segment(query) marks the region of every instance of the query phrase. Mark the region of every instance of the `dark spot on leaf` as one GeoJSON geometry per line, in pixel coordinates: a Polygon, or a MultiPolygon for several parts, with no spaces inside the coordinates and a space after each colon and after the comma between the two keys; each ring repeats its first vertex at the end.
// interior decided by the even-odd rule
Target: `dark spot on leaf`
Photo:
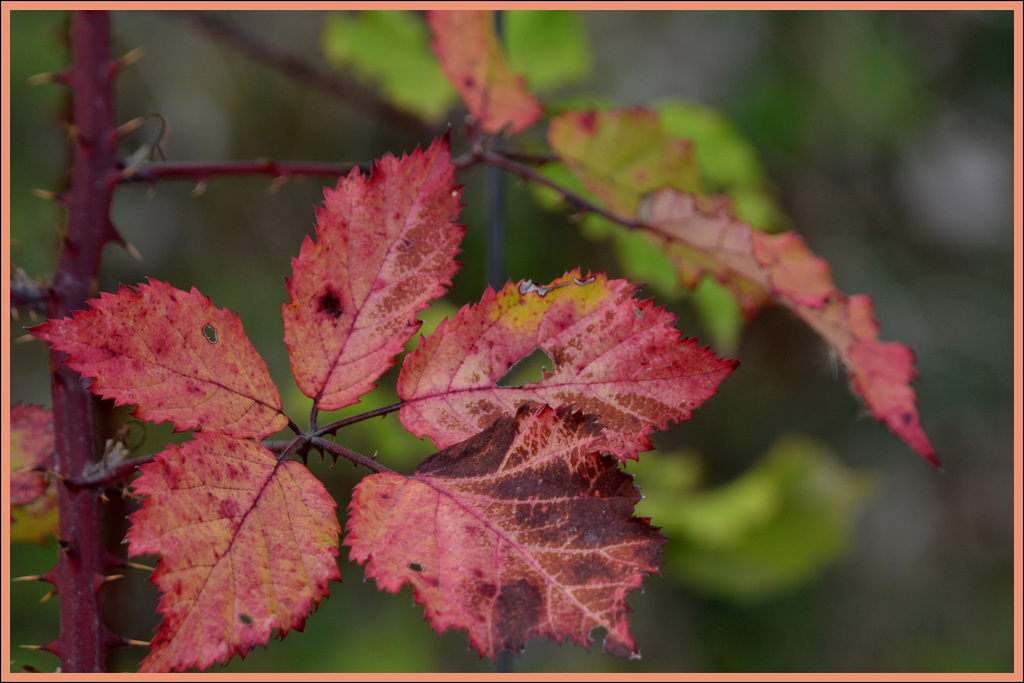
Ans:
{"type": "Polygon", "coordinates": [[[329,315],[335,320],[343,314],[340,300],[333,290],[328,289],[317,299],[317,313],[325,313],[329,315]]]}
{"type": "Polygon", "coordinates": [[[415,572],[422,572],[424,569],[422,565],[418,563],[413,562],[408,564],[409,569],[415,572]]]}
{"type": "Polygon", "coordinates": [[[216,328],[209,324],[207,324],[201,329],[204,335],[208,342],[213,343],[217,343],[218,339],[218,334],[216,328]]]}
{"type": "Polygon", "coordinates": [[[909,413],[903,413],[902,416],[903,423],[906,425],[910,425],[913,421],[913,416],[909,413]]]}
{"type": "Polygon", "coordinates": [[[232,519],[238,516],[237,505],[231,500],[226,499],[219,502],[218,507],[218,511],[220,519],[232,519]]]}
{"type": "Polygon", "coordinates": [[[495,625],[497,648],[515,651],[521,650],[529,633],[540,619],[543,605],[542,592],[533,584],[525,579],[520,579],[503,587],[495,605],[496,614],[495,625]]]}
{"type": "Polygon", "coordinates": [[[247,626],[251,626],[253,623],[253,619],[248,615],[244,613],[240,613],[239,616],[240,621],[247,626]]]}

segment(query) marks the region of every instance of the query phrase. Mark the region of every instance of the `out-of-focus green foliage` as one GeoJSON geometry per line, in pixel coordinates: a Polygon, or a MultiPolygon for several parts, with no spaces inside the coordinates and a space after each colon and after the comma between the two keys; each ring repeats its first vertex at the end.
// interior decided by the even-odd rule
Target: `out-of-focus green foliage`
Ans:
{"type": "Polygon", "coordinates": [[[763,168],[752,145],[723,113],[693,102],[677,99],[661,101],[653,107],[660,113],[665,126],[672,134],[691,140],[705,186],[710,193],[720,192],[730,197],[738,217],[759,229],[774,232],[783,226],[785,219],[780,208],[768,189],[763,168]]]}
{"type": "Polygon", "coordinates": [[[335,68],[352,71],[363,80],[379,87],[383,95],[397,106],[431,120],[440,119],[458,100],[457,94],[447,80],[430,48],[430,32],[422,18],[409,11],[385,10],[369,10],[356,13],[333,13],[325,17],[323,44],[325,57],[335,68]]]}
{"type": "Polygon", "coordinates": [[[665,549],[664,572],[699,590],[731,600],[746,601],[770,598],[807,581],[847,550],[859,511],[873,489],[873,476],[852,471],[823,445],[805,437],[792,436],[781,439],[741,477],[718,487],[700,488],[699,464],[695,456],[667,454],[646,458],[635,467],[645,497],[637,511],[657,521],[670,540],[665,549]]]}
{"type": "MultiPolygon", "coordinates": [[[[826,351],[810,347],[798,323],[767,311],[740,338],[719,292],[705,281],[691,298],[701,317],[680,303],[672,267],[637,236],[586,241],[564,216],[521,208],[541,202],[511,182],[509,265],[542,282],[537,265],[590,268],[651,283],[658,300],[681,314],[680,329],[743,363],[708,404],[629,467],[646,498],[639,509],[670,536],[662,575],[629,596],[643,660],[622,663],[572,646],[533,641],[509,666],[516,671],[1012,671],[1013,661],[1012,377],[1012,225],[1008,187],[1012,181],[1013,14],[1009,12],[871,12],[574,12],[593,54],[590,80],[544,79],[530,70],[576,64],[565,53],[536,67],[517,60],[534,48],[518,46],[534,32],[553,48],[573,35],[536,28],[517,35],[517,11],[504,14],[510,57],[535,89],[558,88],[547,110],[659,102],[670,131],[695,138],[709,191],[722,191],[729,178],[768,183],[767,197],[833,266],[840,289],[872,295],[885,337],[910,343],[918,357],[921,409],[948,468],[942,477],[927,471],[873,420],[857,420],[847,388],[829,377],[826,351]],[[867,500],[870,484],[810,444],[754,458],[781,430],[814,433],[852,467],[884,470],[887,486],[867,500]],[[942,233],[925,222],[916,208],[943,206],[1006,205],[1004,224],[975,212],[953,233],[942,233]],[[985,180],[976,187],[945,182],[959,168],[985,180]],[[939,192],[923,193],[918,174],[937,173],[939,192]],[[685,111],[688,130],[676,127],[676,106],[685,111]],[[677,454],[684,448],[700,450],[702,460],[677,454]]],[[[141,45],[147,56],[118,77],[119,119],[159,112],[170,121],[169,161],[278,155],[279,159],[363,161],[430,143],[387,129],[214,43],[167,14],[114,11],[115,57],[141,45]],[[197,129],[223,145],[216,154],[206,151],[197,129]]],[[[194,199],[189,182],[118,188],[115,224],[146,257],[140,265],[113,247],[105,259],[103,289],[156,276],[185,289],[197,285],[219,305],[237,310],[282,391],[289,415],[306,411],[293,401],[279,313],[291,256],[311,226],[326,178],[290,181],[270,196],[266,178],[224,179],[194,199]]],[[[409,594],[383,595],[342,555],[343,579],[300,632],[229,664],[227,671],[494,671],[466,648],[464,632],[433,633],[409,594]]],[[[34,276],[51,277],[56,261],[61,206],[30,196],[31,187],[61,190],[68,158],[61,118],[68,90],[56,85],[29,87],[28,76],[65,67],[64,12],[11,12],[11,262],[34,276]]],[[[422,17],[344,16],[370,25],[339,41],[331,13],[225,13],[273,45],[331,56],[331,62],[387,92],[390,76],[364,68],[404,66],[414,112],[423,98],[442,117],[456,101],[443,98],[422,17]]],[[[430,450],[389,415],[343,429],[338,441],[406,472],[430,450]]],[[[156,622],[156,595],[142,571],[104,589],[116,633],[147,641],[156,622]]],[[[12,645],[46,643],[58,634],[58,599],[38,604],[50,586],[28,581],[11,585],[12,645]]],[[[465,173],[465,251],[447,315],[482,292],[482,210],[476,170],[465,173]]],[[[38,344],[12,344],[11,398],[44,403],[49,389],[46,355],[38,344]]],[[[327,483],[342,515],[360,470],[310,459],[310,469],[327,483]]],[[[11,546],[13,575],[46,572],[59,549],[54,544],[11,546]]],[[[50,672],[57,662],[46,652],[12,650],[12,672],[28,663],[50,672]]],[[[145,424],[141,454],[188,435],[145,424]]],[[[391,403],[394,372],[350,414],[391,403]]],[[[131,671],[143,655],[142,648],[116,648],[113,667],[131,671]]],[[[104,514],[124,516],[135,504],[112,495],[104,514]]],[[[750,222],[769,210],[748,199],[736,203],[750,222]]],[[[554,167],[550,177],[582,193],[565,169],[554,167]]],[[[602,230],[588,217],[582,232],[602,230]]],[[[116,551],[125,530],[110,533],[116,551]]],[[[532,132],[521,142],[541,148],[532,132]]]]}
{"type": "MultiPolygon", "coordinates": [[[[324,56],[335,68],[354,72],[364,82],[378,87],[383,95],[397,106],[431,120],[439,119],[458,103],[458,96],[444,75],[430,47],[431,33],[420,15],[406,10],[370,10],[359,12],[330,13],[325,19],[323,38],[324,56]]],[[[502,14],[506,48],[512,68],[525,76],[532,92],[541,93],[569,84],[578,83],[588,76],[591,66],[586,37],[576,11],[513,10],[502,14]]]]}
{"type": "Polygon", "coordinates": [[[543,94],[563,86],[579,84],[589,77],[592,69],[592,58],[585,31],[581,23],[580,12],[561,10],[511,10],[502,13],[504,40],[511,67],[526,77],[528,86],[533,93],[543,94]]]}

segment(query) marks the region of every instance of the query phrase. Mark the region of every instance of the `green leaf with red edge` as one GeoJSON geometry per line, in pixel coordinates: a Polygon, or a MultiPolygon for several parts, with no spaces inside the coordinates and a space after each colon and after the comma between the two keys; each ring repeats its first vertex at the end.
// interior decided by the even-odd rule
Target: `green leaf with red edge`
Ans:
{"type": "Polygon", "coordinates": [[[151,279],[133,289],[122,285],[117,294],[103,293],[100,298],[89,301],[90,307],[62,320],[51,320],[28,330],[68,356],[65,364],[93,381],[90,391],[119,405],[138,404],[133,414],[142,420],[171,421],[178,432],[191,429],[242,437],[262,438],[279,431],[287,425],[279,395],[265,364],[246,336],[239,318],[225,309],[218,309],[195,288],[187,293],[168,284],[151,279]]]}
{"type": "Polygon", "coordinates": [[[429,436],[440,449],[476,434],[502,414],[511,414],[526,400],[558,405],[573,405],[584,412],[596,414],[605,428],[609,449],[620,458],[637,459],[637,453],[650,448],[649,433],[691,417],[692,411],[717,392],[717,386],[738,363],[719,358],[692,339],[681,339],[673,316],[651,301],[631,298],[640,285],[621,280],[610,280],[602,273],[583,278],[577,269],[540,288],[529,281],[507,284],[498,294],[488,288],[479,304],[464,307],[452,321],[445,321],[405,359],[396,389],[404,403],[399,416],[407,429],[418,436],[429,436]],[[555,363],[540,382],[504,388],[495,384],[513,364],[540,347],[555,363]]]}
{"type": "Polygon", "coordinates": [[[439,10],[428,12],[428,19],[433,35],[432,47],[446,76],[458,92],[469,111],[479,122],[485,132],[498,133],[507,128],[511,133],[518,133],[532,125],[542,115],[542,108],[536,99],[527,89],[524,78],[511,70],[494,28],[493,10],[460,11],[439,10]]]}
{"type": "Polygon", "coordinates": [[[909,384],[915,375],[912,352],[901,344],[878,342],[878,328],[869,298],[863,295],[848,297],[834,287],[828,264],[809,250],[800,236],[792,232],[771,235],[752,229],[722,209],[708,210],[693,196],[664,187],[646,197],[638,210],[638,218],[653,232],[717,262],[722,269],[759,289],[790,309],[833,345],[846,366],[853,385],[877,419],[883,422],[932,465],[939,466],[939,460],[920,424],[915,393],[909,384]]]}
{"type": "Polygon", "coordinates": [[[45,471],[54,468],[54,435],[51,411],[38,406],[15,404],[10,410],[10,540],[44,542],[58,527],[56,487],[46,476],[45,471]]]}
{"type": "Polygon", "coordinates": [[[333,410],[355,403],[394,362],[396,356],[421,325],[415,314],[444,293],[460,264],[454,260],[466,228],[454,222],[460,211],[460,187],[455,185],[447,135],[425,151],[418,150],[400,160],[388,155],[376,163],[368,180],[355,170],[333,190],[325,190],[325,205],[317,210],[317,243],[306,237],[299,257],[293,260],[294,276],[286,282],[291,301],[283,306],[285,337],[294,376],[303,393],[318,400],[320,409],[333,410]]]}
{"type": "Polygon", "coordinates": [[[689,140],[672,135],[664,128],[657,112],[642,107],[600,111],[569,111],[551,120],[548,130],[548,142],[562,160],[611,211],[627,216],[632,216],[641,197],[650,191],[667,185],[683,191],[699,192],[701,187],[700,169],[689,140]]]}
{"type": "Polygon", "coordinates": [[[337,561],[339,529],[335,503],[321,483],[300,462],[279,462],[272,452],[253,442],[220,435],[199,434],[180,448],[172,445],[144,467],[132,487],[144,498],[141,509],[131,515],[132,525],[127,536],[130,555],[159,554],[161,558],[151,579],[161,590],[159,609],[163,616],[142,671],[201,670],[266,642],[276,628],[282,637],[293,628],[301,629],[308,613],[328,593],[329,580],[340,580],[337,561]]]}
{"type": "MultiPolygon", "coordinates": [[[[683,192],[702,194],[701,171],[689,139],[671,134],[657,111],[643,107],[599,111],[570,111],[552,120],[548,132],[549,144],[575,176],[613,212],[628,220],[634,217],[642,197],[659,188],[670,187],[683,192]]],[[[704,275],[709,274],[728,285],[747,318],[771,300],[765,291],[740,277],[713,257],[668,239],[659,234],[643,233],[653,243],[657,252],[669,258],[677,271],[680,284],[689,289],[696,289],[704,275]]],[[[729,197],[701,198],[709,206],[731,207],[729,197]]]]}
{"type": "Polygon", "coordinates": [[[647,520],[632,516],[641,495],[615,459],[598,453],[607,447],[595,416],[527,403],[514,415],[502,416],[481,433],[425,459],[410,478],[396,473],[375,474],[363,480],[354,491],[344,544],[351,547],[350,559],[366,566],[366,577],[377,579],[380,589],[395,593],[406,583],[413,585],[415,601],[423,605],[435,631],[464,627],[479,655],[494,658],[499,650],[519,651],[532,635],[562,641],[567,637],[589,648],[593,627],[607,628],[603,649],[617,656],[639,657],[639,651],[628,629],[626,595],[640,586],[645,574],[656,573],[665,539],[647,520]]]}

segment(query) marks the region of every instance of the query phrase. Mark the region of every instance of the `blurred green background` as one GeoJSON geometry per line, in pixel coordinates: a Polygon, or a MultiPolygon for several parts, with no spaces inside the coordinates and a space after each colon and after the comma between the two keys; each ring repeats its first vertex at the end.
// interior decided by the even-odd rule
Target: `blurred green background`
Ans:
{"type": "MultiPolygon", "coordinates": [[[[629,105],[685,100],[720,111],[760,161],[765,193],[816,253],[829,261],[840,290],[872,296],[884,341],[900,341],[916,351],[921,419],[946,468],[937,474],[860,407],[821,340],[785,310],[764,310],[733,343],[687,296],[660,286],[644,290],[680,316],[679,329],[743,363],[693,419],[654,438],[657,449],[629,467],[646,497],[638,509],[669,535],[662,571],[631,596],[631,625],[644,657],[631,662],[538,640],[498,666],[521,672],[794,671],[1013,671],[1013,15],[1007,12],[585,12],[505,20],[512,61],[530,75],[551,107],[582,101],[629,105]]],[[[167,161],[255,159],[363,162],[430,144],[415,132],[388,127],[239,54],[192,28],[178,13],[113,12],[115,55],[142,46],[146,55],[118,79],[117,94],[120,120],[159,112],[169,126],[163,149],[167,161]]],[[[330,178],[293,179],[277,188],[265,177],[223,177],[194,197],[190,181],[124,186],[115,194],[114,222],[144,260],[110,247],[99,287],[107,292],[152,276],[184,289],[194,286],[238,315],[281,389],[288,413],[300,422],[309,405],[290,378],[280,313],[285,279],[330,178]]],[[[407,588],[398,596],[379,594],[342,550],[342,579],[300,632],[230,663],[230,671],[496,671],[468,648],[465,632],[433,633],[407,588]]],[[[60,190],[66,181],[69,147],[62,124],[68,92],[58,85],[28,86],[29,76],[66,66],[66,14],[17,10],[11,13],[11,265],[50,278],[57,259],[59,207],[30,195],[32,188],[60,190]]],[[[395,69],[431,86],[405,106],[432,111],[437,135],[452,121],[454,155],[466,149],[460,114],[422,61],[407,55],[423,36],[421,18],[303,12],[226,12],[217,16],[313,62],[379,79],[351,55],[401,62],[395,69]]],[[[544,210],[525,186],[508,178],[508,276],[546,282],[575,266],[636,278],[614,242],[581,230],[562,212],[544,210]]],[[[468,232],[452,292],[424,314],[425,330],[482,294],[485,200],[481,169],[460,173],[468,232]]],[[[52,672],[53,656],[16,648],[56,638],[58,598],[39,605],[45,584],[11,583],[11,672],[28,665],[52,672]]],[[[406,434],[394,415],[342,431],[340,441],[406,472],[432,448],[406,434]]],[[[137,569],[108,589],[110,624],[125,636],[148,641],[157,622],[155,589],[137,569]]],[[[49,405],[48,367],[42,344],[12,342],[11,400],[49,405]]],[[[11,546],[12,576],[46,571],[57,553],[53,544],[11,546]]],[[[343,510],[361,471],[310,461],[343,510]]],[[[340,414],[352,414],[394,401],[394,369],[362,403],[340,414]]],[[[169,436],[165,428],[135,426],[140,453],[154,452],[169,436]]],[[[110,670],[133,671],[145,653],[139,647],[114,650],[110,670]]],[[[121,142],[125,156],[157,138],[153,121],[121,142]]],[[[131,501],[113,500],[111,519],[131,512],[131,501]]],[[[123,526],[110,529],[111,548],[122,551],[123,526]]],[[[520,144],[543,141],[534,130],[520,144]]]]}

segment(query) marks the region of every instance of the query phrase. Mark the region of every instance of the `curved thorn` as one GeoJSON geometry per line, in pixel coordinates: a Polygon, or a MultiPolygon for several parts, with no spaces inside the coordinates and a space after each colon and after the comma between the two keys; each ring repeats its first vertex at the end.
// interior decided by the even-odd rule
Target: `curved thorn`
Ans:
{"type": "Polygon", "coordinates": [[[33,188],[30,193],[42,199],[57,201],[63,201],[62,195],[58,193],[43,189],[33,188]]]}
{"type": "Polygon", "coordinates": [[[121,57],[117,60],[122,68],[133,64],[141,59],[145,52],[144,48],[140,46],[132,50],[121,57]]]}

